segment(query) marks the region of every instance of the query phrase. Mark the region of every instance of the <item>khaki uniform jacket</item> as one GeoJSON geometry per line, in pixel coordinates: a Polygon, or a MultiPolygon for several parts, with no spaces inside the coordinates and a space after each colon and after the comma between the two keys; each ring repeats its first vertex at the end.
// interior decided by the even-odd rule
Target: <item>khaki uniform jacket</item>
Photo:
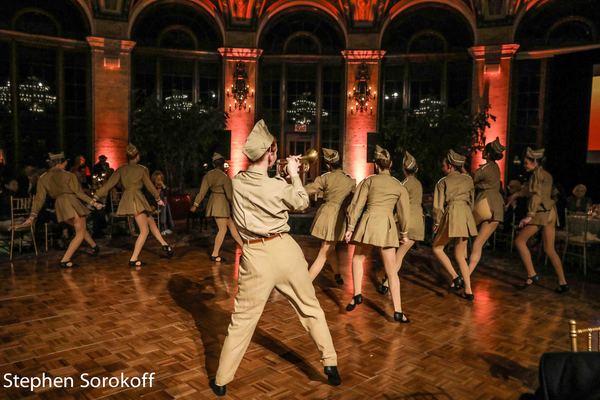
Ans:
{"type": "Polygon", "coordinates": [[[477,236],[477,229],[472,211],[474,200],[474,188],[473,179],[468,175],[454,171],[438,181],[434,190],[433,209],[434,222],[438,226],[438,236],[447,230],[448,238],[461,237],[477,236]]]}
{"type": "Polygon", "coordinates": [[[367,177],[359,186],[348,209],[348,230],[355,232],[352,239],[354,242],[382,247],[399,247],[399,237],[407,237],[410,218],[410,211],[409,194],[400,181],[390,175],[389,171],[383,171],[379,174],[367,177]],[[394,216],[394,208],[397,213],[398,227],[396,224],[394,216]]]}
{"type": "Polygon", "coordinates": [[[216,168],[208,172],[204,177],[201,184],[200,189],[194,201],[194,206],[198,207],[210,189],[210,194],[206,210],[206,217],[216,217],[229,218],[231,214],[230,204],[232,197],[232,187],[231,180],[227,174],[220,169],[216,168]]]}
{"type": "Polygon", "coordinates": [[[37,215],[44,205],[47,194],[55,201],[55,206],[57,221],[60,222],[66,221],[77,216],[87,216],[90,212],[82,203],[92,204],[93,199],[84,193],[78,180],[76,175],[59,168],[53,168],[40,176],[37,185],[37,191],[32,204],[32,215],[37,215]]]}
{"type": "Polygon", "coordinates": [[[422,201],[423,191],[421,182],[413,175],[409,175],[402,183],[407,190],[409,195],[410,211],[410,218],[408,226],[408,238],[414,241],[420,241],[424,240],[425,234],[425,228],[423,214],[422,201]]]}
{"type": "Polygon", "coordinates": [[[150,205],[142,192],[144,186],[157,201],[160,199],[159,193],[150,179],[148,169],[145,167],[136,163],[129,163],[120,167],[113,173],[109,179],[94,195],[99,198],[106,197],[110,190],[120,182],[123,189],[123,193],[117,209],[117,215],[127,216],[128,215],[137,215],[143,212],[153,212],[154,208],[150,205]]]}
{"type": "Polygon", "coordinates": [[[324,195],[324,202],[317,211],[312,224],[311,231],[311,235],[326,241],[342,241],[346,230],[346,210],[351,198],[350,194],[352,193],[356,185],[356,180],[352,178],[340,169],[316,177],[315,181],[305,186],[306,191],[310,195],[321,191],[324,195]]]}
{"type": "Polygon", "coordinates": [[[481,222],[486,220],[503,222],[504,218],[504,200],[501,193],[500,169],[496,162],[490,161],[475,171],[473,178],[476,191],[475,206],[475,212],[480,216],[481,222]]]}
{"type": "Polygon", "coordinates": [[[556,215],[555,202],[552,198],[553,182],[553,176],[540,166],[533,171],[531,175],[526,189],[529,199],[527,216],[533,219],[528,223],[532,225],[544,226],[550,223],[556,223],[556,215]]]}
{"type": "Polygon", "coordinates": [[[270,178],[265,171],[250,166],[247,171],[238,173],[232,181],[232,200],[233,218],[241,236],[245,240],[253,240],[268,237],[275,234],[289,232],[288,211],[300,211],[306,209],[309,204],[309,198],[299,177],[292,178],[292,184],[288,184],[286,180],[280,177],[270,178]]]}

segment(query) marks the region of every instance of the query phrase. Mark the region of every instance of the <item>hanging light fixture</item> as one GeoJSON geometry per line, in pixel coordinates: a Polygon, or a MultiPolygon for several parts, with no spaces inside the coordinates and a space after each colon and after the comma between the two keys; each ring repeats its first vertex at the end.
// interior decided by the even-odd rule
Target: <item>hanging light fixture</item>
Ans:
{"type": "Polygon", "coordinates": [[[439,124],[439,122],[445,103],[442,101],[437,100],[433,98],[428,97],[420,100],[418,109],[414,110],[414,114],[422,118],[426,118],[428,123],[430,127],[437,127],[439,124]]]}
{"type": "Polygon", "coordinates": [[[355,106],[350,108],[351,114],[369,111],[372,115],[373,107],[368,103],[376,98],[376,91],[372,91],[371,85],[369,87],[370,81],[369,66],[364,62],[359,65],[356,77],[355,86],[353,87],[353,91],[348,93],[348,98],[355,101],[355,106]]]}
{"type": "MultiPolygon", "coordinates": [[[[313,118],[316,116],[317,110],[315,101],[309,100],[311,93],[309,92],[304,92],[300,97],[300,98],[292,102],[292,106],[287,110],[287,114],[288,114],[295,125],[303,126],[307,127],[313,122],[313,118]]],[[[328,112],[322,109],[321,114],[324,117],[328,116],[328,112]]]]}
{"type": "Polygon", "coordinates": [[[192,102],[188,100],[188,95],[180,93],[179,91],[173,91],[173,95],[165,97],[163,104],[163,107],[167,110],[173,113],[176,118],[181,118],[183,112],[189,111],[193,106],[192,102]]]}
{"type": "Polygon", "coordinates": [[[235,65],[233,77],[233,83],[230,89],[227,89],[226,94],[227,97],[233,97],[234,103],[229,105],[229,111],[246,109],[249,113],[251,110],[251,106],[247,104],[247,99],[254,97],[254,90],[251,90],[248,82],[248,76],[245,63],[241,62],[237,62],[235,65]]]}

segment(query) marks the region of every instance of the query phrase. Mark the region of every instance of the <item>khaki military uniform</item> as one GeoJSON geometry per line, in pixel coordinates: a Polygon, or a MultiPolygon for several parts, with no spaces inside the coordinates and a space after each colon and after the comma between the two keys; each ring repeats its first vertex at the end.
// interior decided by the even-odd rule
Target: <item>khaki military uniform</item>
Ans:
{"type": "Polygon", "coordinates": [[[414,241],[420,241],[424,240],[425,234],[425,228],[423,215],[422,200],[423,190],[420,181],[413,175],[409,175],[402,183],[407,190],[409,196],[410,210],[410,217],[408,227],[408,238],[414,241]]]}
{"type": "Polygon", "coordinates": [[[207,173],[203,178],[199,192],[194,201],[194,206],[199,207],[209,190],[211,191],[206,209],[206,217],[225,218],[229,218],[231,214],[230,205],[232,194],[232,189],[231,180],[227,174],[220,169],[216,168],[207,173]]]}
{"type": "Polygon", "coordinates": [[[352,241],[359,243],[381,247],[399,247],[399,237],[407,237],[410,218],[410,211],[409,194],[400,181],[390,175],[389,171],[385,170],[378,174],[367,177],[360,185],[348,209],[348,230],[353,231],[352,241]],[[394,208],[397,213],[398,227],[396,223],[394,213],[394,208]]]}
{"type": "Polygon", "coordinates": [[[474,211],[474,216],[477,223],[488,221],[492,221],[503,222],[504,218],[504,200],[500,192],[501,186],[501,179],[500,169],[496,162],[490,161],[478,169],[475,173],[473,178],[476,192],[474,211]]]}
{"type": "Polygon", "coordinates": [[[117,209],[117,215],[126,216],[134,216],[144,212],[153,212],[154,208],[150,205],[142,192],[142,187],[145,187],[156,200],[160,201],[160,196],[158,191],[150,180],[148,169],[141,165],[134,163],[129,163],[120,167],[113,173],[109,179],[94,195],[98,198],[105,197],[114,186],[120,183],[123,188],[123,193],[117,209]]]}
{"type": "Polygon", "coordinates": [[[235,299],[235,307],[221,354],[215,381],[217,385],[225,385],[232,380],[248,346],[266,303],[273,289],[277,290],[287,297],[299,316],[301,322],[316,344],[321,354],[321,360],[325,366],[337,366],[337,357],[324,314],[315,295],[315,291],[308,273],[308,266],[301,248],[289,234],[288,210],[302,210],[308,207],[309,199],[299,177],[294,177],[290,185],[282,178],[269,178],[266,172],[251,166],[248,171],[239,173],[232,181],[233,195],[232,202],[233,218],[245,243],[240,262],[238,282],[238,292],[235,299]]]}
{"type": "Polygon", "coordinates": [[[90,212],[82,203],[92,204],[93,199],[84,193],[78,180],[76,175],[59,168],[53,168],[40,176],[37,185],[37,191],[33,201],[31,214],[36,216],[43,207],[47,194],[55,201],[55,206],[57,221],[60,222],[67,221],[78,216],[82,217],[88,215],[90,212]]]}
{"type": "Polygon", "coordinates": [[[438,181],[434,190],[433,209],[434,222],[438,227],[437,236],[443,235],[447,232],[449,238],[464,238],[477,235],[477,229],[473,215],[472,209],[474,200],[474,188],[473,179],[468,175],[454,171],[438,181]]]}
{"type": "Polygon", "coordinates": [[[316,178],[314,182],[304,186],[309,195],[319,192],[324,192],[324,204],[320,206],[314,218],[311,228],[311,235],[316,237],[325,241],[342,241],[346,230],[346,209],[351,199],[350,195],[356,186],[356,181],[340,169],[326,173],[316,178]]]}
{"type": "Polygon", "coordinates": [[[555,206],[555,202],[552,198],[553,182],[553,176],[540,166],[533,171],[526,188],[529,199],[527,216],[532,218],[528,225],[545,226],[549,224],[557,224],[557,214],[555,206]]]}

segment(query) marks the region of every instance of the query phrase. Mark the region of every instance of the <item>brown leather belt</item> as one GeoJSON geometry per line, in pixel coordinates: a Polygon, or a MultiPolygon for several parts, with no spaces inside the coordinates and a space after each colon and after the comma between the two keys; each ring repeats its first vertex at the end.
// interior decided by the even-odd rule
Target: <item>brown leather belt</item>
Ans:
{"type": "Polygon", "coordinates": [[[256,239],[248,240],[244,240],[244,243],[248,244],[263,243],[270,240],[277,238],[281,238],[283,235],[282,233],[278,233],[267,237],[256,239]]]}

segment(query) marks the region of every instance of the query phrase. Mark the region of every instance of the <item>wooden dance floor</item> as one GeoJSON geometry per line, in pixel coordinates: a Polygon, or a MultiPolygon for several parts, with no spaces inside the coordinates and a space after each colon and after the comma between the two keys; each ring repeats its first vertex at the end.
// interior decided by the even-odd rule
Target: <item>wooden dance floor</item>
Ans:
{"type": "MultiPolygon", "coordinates": [[[[230,399],[514,399],[537,386],[537,364],[543,352],[569,350],[568,320],[574,318],[583,326],[598,322],[599,284],[579,282],[571,272],[571,292],[562,296],[552,293],[556,281],[549,269],[542,270],[542,286],[520,291],[514,288],[525,275],[514,255],[487,252],[475,276],[475,304],[470,304],[447,291],[438,263],[432,262],[429,247],[412,251],[402,275],[403,308],[413,322],[404,326],[393,322],[391,299],[376,292],[374,285],[381,268],[377,257],[369,262],[364,282],[365,303],[349,314],[344,309],[351,296],[349,256],[345,246],[339,246],[346,284],[338,289],[328,267],[316,282],[317,293],[329,324],[338,355],[343,386],[327,386],[315,345],[299,323],[294,310],[281,295],[274,293],[260,321],[251,344],[233,382],[227,386],[230,399]]],[[[85,266],[72,271],[62,271],[56,266],[60,253],[34,258],[23,257],[11,264],[4,258],[0,260],[0,377],[7,373],[29,376],[51,375],[76,378],[75,388],[43,390],[0,389],[0,398],[165,399],[177,398],[200,399],[214,398],[208,386],[208,377],[214,376],[236,289],[236,263],[230,262],[220,265],[209,262],[207,251],[211,238],[184,239],[181,235],[176,245],[176,256],[170,261],[160,258],[158,246],[150,247],[141,254],[148,265],[139,272],[126,267],[131,242],[119,241],[103,244],[101,255],[95,258],[81,253],[76,261],[85,266]],[[152,388],[80,388],[77,383],[82,372],[95,376],[141,376],[155,371],[156,377],[152,388]]],[[[315,257],[319,243],[312,238],[298,237],[309,261],[315,257]]],[[[237,257],[231,241],[226,241],[223,256],[233,262],[237,257]]]]}

